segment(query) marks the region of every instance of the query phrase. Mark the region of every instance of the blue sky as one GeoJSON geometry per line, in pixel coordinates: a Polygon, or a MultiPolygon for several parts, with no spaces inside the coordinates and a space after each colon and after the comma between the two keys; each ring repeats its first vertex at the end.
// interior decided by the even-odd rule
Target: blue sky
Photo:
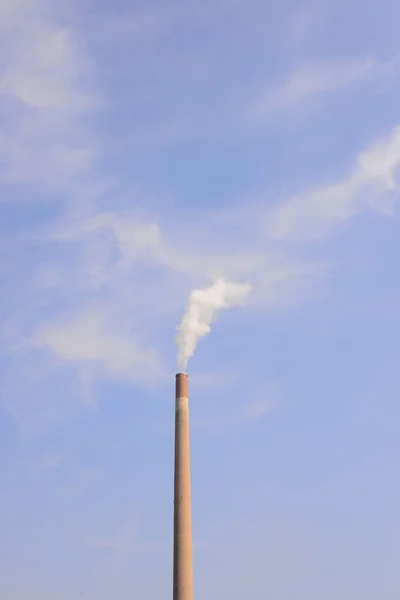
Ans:
{"type": "Polygon", "coordinates": [[[398,569],[400,488],[396,474],[400,456],[399,428],[400,288],[397,265],[400,246],[398,208],[400,173],[400,51],[398,39],[399,8],[391,0],[265,3],[260,0],[163,2],[0,0],[0,490],[0,593],[6,600],[155,599],[172,593],[172,508],[174,384],[177,352],[173,339],[192,289],[210,285],[218,276],[253,287],[246,306],[222,311],[210,334],[201,340],[190,364],[195,588],[197,599],[352,600],[398,599],[400,592],[398,569]]]}

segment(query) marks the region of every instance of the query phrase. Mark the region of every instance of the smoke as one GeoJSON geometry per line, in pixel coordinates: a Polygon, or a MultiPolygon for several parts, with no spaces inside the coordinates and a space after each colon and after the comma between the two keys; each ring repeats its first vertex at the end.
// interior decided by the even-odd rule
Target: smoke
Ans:
{"type": "Polygon", "coordinates": [[[178,332],[175,338],[176,343],[178,347],[178,364],[180,369],[185,370],[189,359],[194,354],[197,343],[200,338],[206,335],[211,331],[210,324],[216,320],[221,309],[244,305],[253,288],[248,284],[241,284],[227,281],[223,278],[218,278],[213,285],[207,288],[193,290],[190,295],[186,311],[181,322],[177,327],[178,332]]]}

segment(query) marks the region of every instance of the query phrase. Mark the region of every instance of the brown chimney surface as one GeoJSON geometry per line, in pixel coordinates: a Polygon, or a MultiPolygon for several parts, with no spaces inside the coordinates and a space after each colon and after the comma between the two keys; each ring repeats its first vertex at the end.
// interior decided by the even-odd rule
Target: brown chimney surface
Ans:
{"type": "Polygon", "coordinates": [[[176,398],[185,397],[183,398],[188,398],[188,381],[189,379],[187,374],[185,373],[178,373],[176,376],[176,398]]]}
{"type": "Polygon", "coordinates": [[[175,435],[175,463],[174,486],[174,551],[173,574],[173,600],[193,600],[192,538],[191,513],[190,451],[189,411],[188,390],[188,375],[180,372],[176,377],[175,435]]]}

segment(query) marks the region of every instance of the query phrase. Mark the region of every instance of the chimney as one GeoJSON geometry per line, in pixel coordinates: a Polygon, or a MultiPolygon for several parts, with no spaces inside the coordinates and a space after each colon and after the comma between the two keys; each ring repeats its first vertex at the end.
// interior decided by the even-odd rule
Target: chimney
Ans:
{"type": "Polygon", "coordinates": [[[175,435],[175,462],[174,485],[174,544],[173,567],[173,600],[193,600],[192,538],[191,517],[190,453],[189,411],[188,390],[188,375],[180,372],[176,377],[175,435]]]}

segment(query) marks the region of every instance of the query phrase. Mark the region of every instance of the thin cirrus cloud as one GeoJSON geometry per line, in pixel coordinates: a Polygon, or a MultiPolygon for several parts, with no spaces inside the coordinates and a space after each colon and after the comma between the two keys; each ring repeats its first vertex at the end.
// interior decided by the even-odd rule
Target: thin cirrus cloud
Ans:
{"type": "Polygon", "coordinates": [[[92,309],[90,312],[76,315],[69,321],[59,323],[55,322],[41,328],[31,340],[32,347],[49,351],[66,363],[78,364],[87,363],[91,365],[95,374],[99,375],[104,368],[111,379],[131,379],[138,382],[142,381],[149,382],[160,369],[159,359],[156,351],[151,348],[142,347],[134,341],[128,332],[113,332],[108,329],[101,316],[92,309]]]}
{"type": "Polygon", "coordinates": [[[248,115],[257,118],[267,117],[277,111],[286,111],[295,109],[299,104],[310,98],[339,91],[353,84],[365,82],[375,79],[386,71],[388,66],[369,60],[363,61],[345,61],[310,63],[304,65],[294,72],[281,84],[274,86],[270,86],[251,102],[248,108],[248,115]]]}
{"type": "Polygon", "coordinates": [[[388,215],[392,214],[398,197],[398,179],[400,163],[400,127],[396,126],[387,136],[380,139],[358,154],[355,161],[355,166],[349,176],[334,184],[300,193],[285,201],[267,216],[267,233],[271,238],[286,241],[309,241],[322,239],[335,228],[369,209],[373,209],[388,215]]]}
{"type": "Polygon", "coordinates": [[[48,4],[43,0],[34,0],[28,4],[20,3],[10,4],[3,17],[2,27],[4,33],[1,45],[0,112],[6,123],[0,135],[0,154],[3,165],[2,180],[11,183],[31,182],[52,189],[69,189],[88,174],[93,164],[93,146],[88,134],[82,124],[81,117],[94,106],[95,98],[88,85],[93,69],[83,50],[79,46],[72,31],[59,25],[47,14],[48,4]]]}
{"type": "MultiPolygon", "coordinates": [[[[8,298],[8,318],[3,329],[3,338],[13,350],[10,356],[12,364],[3,392],[7,404],[22,425],[31,424],[36,400],[41,399],[36,413],[39,418],[43,408],[43,382],[38,374],[42,373],[50,387],[66,377],[75,382],[72,389],[88,405],[94,404],[96,383],[107,380],[144,386],[165,381],[168,371],[175,366],[163,350],[166,324],[179,319],[189,292],[196,285],[207,284],[221,273],[249,282],[255,287],[249,308],[252,312],[278,309],[308,299],[326,274],[326,267],[322,261],[315,262],[277,255],[250,239],[238,250],[229,230],[218,225],[210,237],[207,228],[195,228],[188,238],[192,238],[191,243],[175,235],[175,228],[154,219],[128,211],[123,214],[96,211],[85,218],[68,217],[43,234],[42,241],[49,257],[46,265],[35,266],[27,276],[25,291],[31,298],[27,305],[16,289],[8,298]],[[20,373],[25,373],[22,387],[20,373]],[[28,390],[36,391],[28,398],[28,390]],[[231,254],[226,254],[226,248],[231,248],[231,254]],[[160,295],[160,286],[166,291],[160,295]]],[[[57,394],[57,402],[61,402],[60,412],[65,415],[64,394],[57,394]]],[[[174,356],[172,329],[168,355],[174,356]]],[[[211,215],[206,215],[205,222],[212,223],[211,215]]],[[[63,392],[70,393],[69,387],[63,385],[63,392]]]]}
{"type": "Polygon", "coordinates": [[[261,421],[269,416],[271,412],[276,410],[281,403],[282,395],[279,385],[275,382],[271,382],[255,392],[254,396],[248,402],[234,403],[231,400],[228,405],[216,411],[215,407],[206,409],[206,417],[200,416],[192,421],[194,429],[202,431],[218,432],[222,430],[238,427],[244,427],[261,421]]]}
{"type": "Polygon", "coordinates": [[[74,89],[74,83],[80,75],[83,75],[83,69],[78,67],[74,49],[71,43],[69,32],[43,25],[30,26],[28,30],[28,38],[25,47],[18,43],[1,80],[1,93],[14,98],[30,108],[37,109],[66,109],[70,112],[78,112],[88,106],[88,100],[78,89],[74,89]],[[29,43],[30,53],[27,51],[29,43]]]}
{"type": "Polygon", "coordinates": [[[104,551],[110,553],[114,566],[125,567],[131,555],[137,553],[163,553],[169,550],[168,545],[157,542],[149,543],[145,543],[138,541],[138,534],[141,528],[140,518],[133,516],[124,521],[121,527],[120,525],[113,534],[103,538],[88,536],[77,536],[77,540],[86,546],[91,547],[99,551],[104,551]]]}
{"type": "MultiPolygon", "coordinates": [[[[232,529],[232,518],[242,526],[241,513],[252,488],[255,502],[247,528],[227,562],[223,546],[210,589],[210,559],[198,556],[199,593],[226,595],[227,582],[233,599],[254,592],[254,597],[321,598],[339,570],[331,568],[338,556],[344,556],[340,568],[364,547],[350,526],[337,545],[337,507],[345,509],[349,522],[368,516],[364,537],[390,543],[390,532],[376,513],[378,496],[360,513],[360,489],[351,498],[347,484],[327,500],[325,492],[344,464],[335,451],[338,430],[343,438],[341,454],[356,470],[363,459],[375,462],[384,449],[392,460],[393,420],[385,407],[397,384],[380,360],[389,315],[381,312],[354,322],[342,303],[359,301],[347,287],[347,265],[341,269],[342,245],[351,252],[357,289],[382,305],[396,297],[397,287],[387,289],[392,263],[381,261],[383,254],[396,256],[395,240],[368,218],[368,238],[353,234],[356,217],[366,212],[393,215],[398,190],[400,135],[396,124],[396,90],[390,88],[392,46],[381,47],[369,13],[366,31],[355,31],[347,18],[338,47],[337,28],[345,7],[360,22],[359,6],[318,6],[318,14],[304,6],[271,7],[260,0],[183,8],[174,0],[125,19],[123,4],[80,3],[44,0],[0,1],[0,98],[1,228],[0,234],[1,400],[19,426],[16,438],[4,419],[5,460],[11,462],[1,503],[11,535],[3,535],[3,554],[10,557],[1,595],[10,600],[87,597],[160,597],[169,584],[168,562],[156,554],[169,551],[170,511],[162,496],[170,485],[168,449],[173,439],[155,435],[154,423],[171,421],[170,389],[175,366],[174,331],[190,292],[223,277],[253,286],[248,304],[238,313],[225,314],[191,367],[193,426],[202,445],[206,430],[216,433],[209,449],[225,463],[210,463],[199,445],[196,470],[199,507],[195,519],[208,547],[215,549],[232,529]],[[317,158],[325,174],[323,182],[311,155],[322,135],[330,147],[329,159],[349,154],[349,120],[352,146],[361,150],[337,176],[324,155],[317,158]],[[265,578],[265,547],[249,553],[259,538],[271,539],[269,525],[259,528],[266,509],[279,524],[266,551],[276,558],[265,578]],[[355,243],[370,244],[385,273],[376,285],[365,251],[354,256],[355,243]],[[330,108],[321,131],[313,118],[322,106],[330,108]],[[374,398],[383,388],[385,397],[377,422],[374,398]],[[293,144],[307,149],[293,170],[293,144]],[[326,291],[324,283],[338,254],[337,273],[326,291]],[[261,82],[266,85],[248,107],[249,91],[261,82]],[[296,531],[285,524],[306,523],[292,553],[296,531]],[[311,174],[307,188],[298,183],[300,169],[311,174]],[[276,199],[282,185],[299,192],[276,199]],[[306,112],[307,121],[294,131],[290,126],[306,112]],[[230,512],[215,498],[233,498],[230,512]],[[285,38],[281,33],[288,18],[293,32],[285,38]],[[143,517],[144,529],[132,512],[132,502],[143,517]],[[65,523],[63,534],[72,545],[65,545],[56,523],[65,523]],[[333,552],[321,557],[320,548],[333,543],[333,552]],[[373,418],[375,444],[367,444],[373,418]],[[354,120],[358,96],[364,103],[354,120]],[[285,402],[285,413],[279,418],[281,395],[285,402]],[[294,50],[297,68],[289,72],[294,50]],[[322,242],[333,233],[329,249],[322,242]],[[330,300],[320,302],[321,288],[330,300]],[[263,124],[277,123],[269,133],[263,124]],[[247,562],[251,573],[240,574],[247,562]],[[229,570],[239,574],[233,584],[229,570]],[[308,311],[299,304],[314,303],[308,311]]],[[[360,558],[355,574],[339,576],[332,589],[359,589],[370,564],[378,565],[375,594],[379,597],[379,576],[388,582],[383,597],[396,597],[396,565],[373,548],[370,561],[360,558]]],[[[367,492],[378,487],[383,506],[397,494],[389,477],[373,487],[381,463],[366,470],[367,492]]]]}
{"type": "MultiPolygon", "coordinates": [[[[29,343],[30,348],[45,348],[67,361],[93,361],[114,376],[130,373],[143,377],[143,365],[148,364],[155,368],[157,364],[156,354],[132,342],[138,321],[150,328],[153,315],[180,310],[186,300],[188,286],[197,280],[208,281],[221,272],[255,281],[258,286],[253,307],[270,308],[284,304],[290,299],[295,302],[301,295],[303,286],[321,275],[321,264],[275,256],[266,250],[262,252],[253,251],[250,244],[240,253],[233,252],[229,259],[219,245],[225,232],[221,229],[219,241],[202,250],[204,244],[183,245],[168,228],[163,228],[159,222],[132,214],[98,213],[88,219],[58,227],[50,239],[60,244],[64,243],[69,250],[69,261],[54,260],[52,272],[62,273],[60,291],[72,297],[78,296],[86,290],[91,292],[91,302],[86,310],[67,310],[68,318],[61,314],[49,322],[46,318],[32,336],[29,343]],[[157,281],[167,283],[169,289],[163,298],[153,292],[157,281]],[[153,274],[146,282],[145,273],[153,274]],[[69,287],[62,291],[63,282],[69,287]],[[137,285],[141,286],[138,298],[137,285]],[[135,311],[135,306],[140,312],[139,317],[135,311]]],[[[42,273],[38,293],[49,293],[53,281],[51,277],[44,278],[42,273]]],[[[232,243],[228,232],[224,245],[232,243]]]]}
{"type": "MultiPolygon", "coordinates": [[[[295,304],[311,297],[329,270],[323,260],[313,261],[292,256],[289,250],[270,250],[272,240],[316,239],[364,209],[368,202],[386,210],[380,199],[372,197],[375,184],[384,187],[386,198],[391,198],[397,158],[397,133],[358,158],[354,173],[338,184],[318,190],[306,191],[284,202],[268,215],[266,229],[260,233],[258,210],[249,207],[247,223],[234,231],[225,225],[217,226],[211,213],[194,225],[181,216],[172,224],[130,210],[104,210],[87,202],[78,214],[69,213],[47,228],[42,243],[48,257],[45,263],[33,265],[24,290],[32,298],[28,306],[9,294],[10,311],[7,326],[7,341],[12,349],[13,373],[30,372],[26,365],[38,359],[45,374],[56,373],[55,382],[63,369],[71,369],[83,390],[82,397],[92,398],[94,380],[106,378],[148,385],[147,373],[152,370],[152,379],[163,380],[167,367],[160,346],[166,321],[158,320],[160,316],[175,320],[192,288],[223,275],[251,283],[254,290],[248,310],[270,310],[295,304]]],[[[102,184],[93,162],[94,151],[90,136],[80,117],[98,102],[82,83],[83,74],[90,80],[92,65],[73,33],[44,16],[29,18],[21,12],[16,20],[9,16],[15,13],[10,9],[7,18],[17,37],[2,61],[4,74],[0,82],[0,92],[7,107],[12,105],[13,115],[9,130],[0,140],[0,152],[5,158],[5,177],[13,181],[39,181],[43,189],[56,187],[68,192],[84,180],[91,190],[102,184]]],[[[376,75],[383,68],[377,62],[315,63],[302,68],[278,88],[271,88],[259,100],[259,108],[289,108],[314,95],[334,91],[376,75]]],[[[9,378],[7,398],[12,404],[15,393],[9,378]]],[[[34,0],[33,5],[42,6],[41,0],[34,0]]],[[[18,393],[20,412],[22,399],[18,393]]]]}
{"type": "MultiPolygon", "coordinates": [[[[39,296],[59,287],[55,300],[63,293],[72,299],[95,289],[98,295],[76,309],[58,309],[51,318],[42,315],[22,345],[25,349],[22,360],[26,360],[26,351],[48,357],[58,370],[63,365],[74,367],[79,382],[91,389],[93,379],[107,377],[113,380],[129,380],[146,385],[146,372],[158,373],[163,380],[165,367],[156,349],[139,340],[151,331],[152,314],[165,310],[165,299],[171,312],[183,305],[188,285],[223,273],[248,279],[254,287],[254,300],[250,308],[267,309],[295,303],[310,296],[314,287],[327,273],[323,261],[314,262],[295,260],[268,251],[268,239],[286,240],[319,238],[334,226],[352,217],[360,211],[360,194],[368,182],[380,182],[389,192],[394,187],[398,137],[395,130],[393,135],[359,156],[354,174],[339,184],[320,190],[302,193],[279,206],[268,218],[264,248],[247,242],[241,250],[226,253],[232,242],[229,231],[219,232],[221,245],[207,239],[207,233],[199,234],[200,226],[192,231],[185,225],[186,239],[175,235],[174,228],[161,227],[159,222],[130,212],[126,213],[96,211],[84,218],[68,218],[57,223],[50,238],[72,250],[67,261],[57,257],[49,264],[46,278],[41,267],[40,286],[36,280],[35,291],[39,296]],[[138,280],[132,282],[132,273],[150,268],[160,268],[169,285],[169,299],[163,298],[164,307],[151,287],[141,284],[141,313],[133,310],[138,280]]],[[[257,231],[255,216],[249,230],[257,231]]],[[[253,233],[245,231],[250,240],[253,233]]]]}

